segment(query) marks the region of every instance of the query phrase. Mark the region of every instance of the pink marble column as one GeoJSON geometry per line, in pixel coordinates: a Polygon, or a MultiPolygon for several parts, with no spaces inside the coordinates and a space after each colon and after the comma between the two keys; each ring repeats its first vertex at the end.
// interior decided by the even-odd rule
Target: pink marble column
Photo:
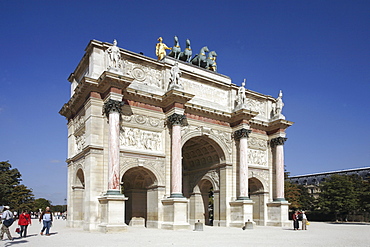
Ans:
{"type": "Polygon", "coordinates": [[[123,102],[112,100],[111,99],[105,103],[104,108],[104,112],[107,116],[109,120],[109,128],[108,161],[108,190],[107,194],[120,194],[120,181],[119,166],[120,154],[119,129],[121,108],[123,104],[123,102]]]}
{"type": "Polygon", "coordinates": [[[108,166],[109,166],[108,173],[108,190],[111,191],[119,191],[120,180],[119,177],[119,157],[120,153],[119,136],[119,120],[120,114],[117,112],[111,112],[109,115],[109,157],[108,166]]]}
{"type": "Polygon", "coordinates": [[[275,160],[276,180],[276,196],[275,200],[278,201],[285,201],[284,188],[284,143],[287,139],[288,138],[279,137],[271,140],[272,147],[276,148],[275,149],[274,155],[275,153],[275,160]]]}
{"type": "Polygon", "coordinates": [[[248,137],[252,130],[244,129],[245,128],[235,131],[235,138],[240,140],[239,145],[239,193],[238,200],[249,200],[248,189],[248,137]]]}
{"type": "Polygon", "coordinates": [[[168,119],[172,126],[172,139],[171,137],[172,142],[171,159],[171,197],[176,198],[183,197],[182,190],[182,158],[181,135],[181,126],[185,119],[185,115],[180,115],[175,113],[168,117],[168,119]]]}

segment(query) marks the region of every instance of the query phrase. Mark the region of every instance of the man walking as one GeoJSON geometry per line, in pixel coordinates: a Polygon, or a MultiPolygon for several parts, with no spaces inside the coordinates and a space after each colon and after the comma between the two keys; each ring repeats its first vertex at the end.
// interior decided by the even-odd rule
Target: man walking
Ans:
{"type": "Polygon", "coordinates": [[[2,217],[2,224],[3,222],[1,229],[1,234],[0,238],[2,241],[4,233],[6,233],[8,237],[9,240],[13,240],[13,239],[10,233],[9,228],[10,225],[6,226],[5,221],[8,220],[13,220],[13,213],[9,211],[10,207],[8,206],[4,206],[5,211],[3,213],[1,219],[2,217]]]}

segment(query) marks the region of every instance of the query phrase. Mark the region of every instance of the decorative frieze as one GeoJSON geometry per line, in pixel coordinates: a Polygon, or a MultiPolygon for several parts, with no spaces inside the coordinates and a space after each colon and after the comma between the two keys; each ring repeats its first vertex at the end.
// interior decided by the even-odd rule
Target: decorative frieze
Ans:
{"type": "Polygon", "coordinates": [[[164,126],[164,121],[161,119],[144,115],[136,114],[128,116],[125,116],[127,115],[122,116],[122,121],[124,125],[125,121],[127,123],[140,124],[146,126],[152,127],[156,127],[163,128],[164,126]]]}
{"type": "Polygon", "coordinates": [[[287,139],[287,138],[282,137],[278,137],[273,139],[270,141],[271,146],[274,147],[278,146],[279,145],[284,145],[284,144],[287,139]]]}
{"type": "Polygon", "coordinates": [[[267,140],[262,139],[254,137],[250,137],[248,140],[248,144],[249,148],[259,149],[262,150],[266,150],[267,148],[267,140]]]}
{"type": "Polygon", "coordinates": [[[122,101],[118,101],[110,99],[108,101],[104,103],[103,110],[103,114],[104,114],[108,117],[110,112],[118,112],[120,115],[122,112],[122,107],[124,104],[124,102],[122,101]]]}

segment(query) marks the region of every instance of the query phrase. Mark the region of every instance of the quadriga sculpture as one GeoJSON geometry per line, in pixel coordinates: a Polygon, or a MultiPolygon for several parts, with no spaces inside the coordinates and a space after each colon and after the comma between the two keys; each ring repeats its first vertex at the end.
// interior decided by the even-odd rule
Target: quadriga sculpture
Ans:
{"type": "Polygon", "coordinates": [[[207,46],[205,46],[200,50],[199,54],[196,54],[195,56],[190,62],[195,65],[205,68],[207,65],[207,58],[205,53],[208,52],[209,52],[209,50],[207,46]]]}
{"type": "Polygon", "coordinates": [[[179,60],[187,62],[191,62],[190,61],[192,54],[192,50],[190,45],[190,41],[188,38],[186,41],[186,47],[184,51],[180,53],[179,58],[179,60]]]}

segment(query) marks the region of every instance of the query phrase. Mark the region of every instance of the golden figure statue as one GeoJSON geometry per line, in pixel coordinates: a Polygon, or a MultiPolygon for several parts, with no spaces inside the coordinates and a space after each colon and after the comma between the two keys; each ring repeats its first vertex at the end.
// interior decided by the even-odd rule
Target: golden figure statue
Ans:
{"type": "Polygon", "coordinates": [[[162,37],[159,37],[158,39],[159,43],[156,44],[156,52],[157,60],[159,61],[163,59],[166,55],[166,49],[169,50],[171,50],[171,48],[167,47],[166,44],[162,43],[163,40],[162,37]]]}

